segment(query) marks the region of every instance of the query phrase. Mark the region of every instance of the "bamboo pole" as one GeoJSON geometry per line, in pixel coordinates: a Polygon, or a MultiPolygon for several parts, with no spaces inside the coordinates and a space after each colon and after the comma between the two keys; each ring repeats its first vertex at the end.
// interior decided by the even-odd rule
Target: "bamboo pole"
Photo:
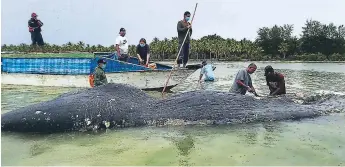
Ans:
{"type": "MultiPolygon", "coordinates": [[[[172,69],[171,70],[167,79],[164,87],[162,92],[162,96],[164,99],[164,93],[169,81],[171,77],[172,71],[174,70],[177,63],[177,61],[179,57],[180,53],[182,49],[186,39],[189,34],[190,28],[188,28],[186,35],[182,44],[180,48],[176,58],[172,69]]],[[[194,13],[193,11],[193,15],[190,25],[192,25],[195,15],[196,10],[198,5],[198,3],[196,3],[194,13]]]]}

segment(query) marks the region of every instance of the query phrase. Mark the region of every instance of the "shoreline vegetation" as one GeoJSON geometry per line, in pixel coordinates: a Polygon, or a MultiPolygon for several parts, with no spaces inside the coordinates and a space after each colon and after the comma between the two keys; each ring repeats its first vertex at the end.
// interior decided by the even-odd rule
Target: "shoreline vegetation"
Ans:
{"type": "MultiPolygon", "coordinates": [[[[40,52],[38,53],[2,53],[1,57],[4,58],[94,58],[94,57],[93,53],[84,52],[80,52],[60,53],[46,53],[40,52]]],[[[315,60],[301,60],[283,59],[277,60],[273,59],[269,60],[260,60],[240,59],[233,60],[223,59],[217,59],[211,58],[213,59],[206,58],[206,61],[207,60],[220,63],[223,62],[241,62],[245,61],[266,62],[276,62],[297,63],[345,63],[345,60],[321,60],[323,61],[315,60]]],[[[163,59],[151,58],[152,61],[158,61],[169,62],[174,63],[172,62],[176,60],[171,58],[169,59],[163,59]]],[[[190,58],[189,61],[194,62],[200,62],[205,59],[196,59],[190,58]]]]}
{"type": "MultiPolygon", "coordinates": [[[[337,26],[332,23],[326,24],[313,20],[307,20],[304,27],[302,27],[302,33],[299,38],[292,35],[294,27],[293,25],[286,24],[282,26],[275,25],[272,27],[262,27],[257,32],[257,38],[253,41],[245,39],[237,40],[228,38],[226,40],[217,34],[205,36],[199,39],[192,39],[189,58],[192,60],[196,60],[200,61],[206,59],[216,61],[261,61],[304,62],[341,62],[345,61],[345,28],[343,25],[337,26]]],[[[27,57],[44,57],[93,58],[93,52],[115,52],[114,44],[110,46],[94,45],[90,45],[80,41],[76,43],[69,42],[62,45],[58,45],[46,43],[43,47],[27,45],[23,43],[19,45],[2,45],[2,57],[27,57]]],[[[162,40],[155,38],[149,43],[151,52],[151,60],[158,61],[174,61],[178,51],[178,40],[176,36],[170,39],[165,38],[162,40]]],[[[129,55],[136,57],[136,45],[129,45],[129,55]]]]}

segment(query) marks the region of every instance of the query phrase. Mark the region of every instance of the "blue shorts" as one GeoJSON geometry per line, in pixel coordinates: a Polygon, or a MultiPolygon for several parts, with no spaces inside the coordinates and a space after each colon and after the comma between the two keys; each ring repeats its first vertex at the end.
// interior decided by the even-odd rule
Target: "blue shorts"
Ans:
{"type": "Polygon", "coordinates": [[[205,78],[204,82],[205,80],[206,82],[209,81],[214,81],[214,78],[205,78]]]}

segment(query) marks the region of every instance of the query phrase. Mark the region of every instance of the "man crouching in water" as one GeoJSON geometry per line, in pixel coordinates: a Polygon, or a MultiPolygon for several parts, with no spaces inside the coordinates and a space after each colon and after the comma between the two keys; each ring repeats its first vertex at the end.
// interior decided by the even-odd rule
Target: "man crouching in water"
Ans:
{"type": "Polygon", "coordinates": [[[205,74],[205,78],[204,81],[213,81],[215,80],[214,73],[213,71],[217,68],[210,64],[207,64],[206,60],[202,62],[202,68],[200,72],[200,74],[199,81],[197,82],[201,83],[201,80],[204,74],[205,74]]]}
{"type": "Polygon", "coordinates": [[[100,59],[97,61],[98,65],[95,69],[94,76],[94,87],[103,85],[108,84],[108,83],[105,73],[106,61],[104,59],[100,59]]]}
{"type": "Polygon", "coordinates": [[[252,81],[250,75],[256,71],[257,67],[254,63],[252,63],[245,69],[239,70],[235,78],[231,89],[230,92],[245,95],[247,91],[252,93],[256,96],[258,96],[255,91],[254,86],[253,88],[252,81]]]}
{"type": "Polygon", "coordinates": [[[274,73],[274,68],[273,70],[272,66],[269,65],[265,67],[265,75],[268,88],[269,86],[270,94],[269,94],[270,96],[286,94],[285,82],[284,77],[281,73],[275,72],[274,73]]]}

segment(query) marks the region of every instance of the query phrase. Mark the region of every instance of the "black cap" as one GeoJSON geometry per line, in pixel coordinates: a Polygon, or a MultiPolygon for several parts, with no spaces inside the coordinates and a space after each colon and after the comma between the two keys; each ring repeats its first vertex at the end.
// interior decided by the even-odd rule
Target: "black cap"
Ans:
{"type": "Polygon", "coordinates": [[[202,65],[206,65],[207,63],[207,61],[205,59],[203,62],[202,60],[202,65]]]}
{"type": "Polygon", "coordinates": [[[190,12],[188,11],[187,10],[184,14],[184,16],[189,15],[190,15],[190,12]]]}
{"type": "Polygon", "coordinates": [[[272,66],[269,65],[265,67],[265,72],[264,76],[265,76],[270,72],[274,72],[274,68],[273,70],[272,66]]]}
{"type": "Polygon", "coordinates": [[[103,59],[99,59],[97,62],[98,64],[101,63],[106,64],[106,61],[103,59]]]}
{"type": "Polygon", "coordinates": [[[125,28],[120,28],[120,33],[122,31],[126,31],[125,28]]]}

